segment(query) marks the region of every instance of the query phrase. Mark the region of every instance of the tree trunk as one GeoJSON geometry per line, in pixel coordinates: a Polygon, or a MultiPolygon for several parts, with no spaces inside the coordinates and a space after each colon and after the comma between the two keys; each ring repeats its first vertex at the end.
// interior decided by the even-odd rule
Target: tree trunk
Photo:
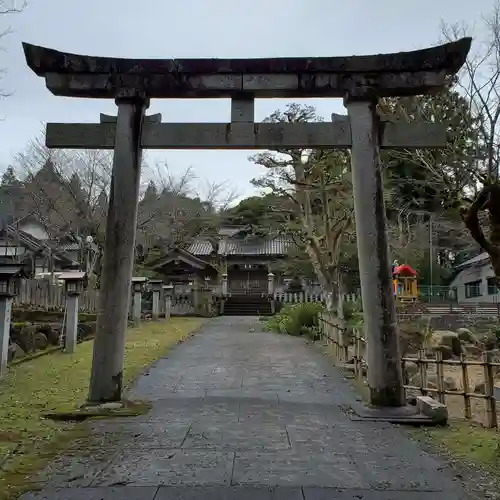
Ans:
{"type": "Polygon", "coordinates": [[[342,274],[339,269],[337,272],[337,315],[338,319],[343,320],[344,318],[344,290],[342,278],[342,274]]]}
{"type": "Polygon", "coordinates": [[[462,211],[462,218],[473,239],[489,254],[497,282],[497,286],[500,285],[500,185],[496,184],[484,186],[474,201],[468,209],[462,211]],[[489,224],[490,234],[488,239],[484,233],[479,220],[479,213],[483,210],[487,210],[489,217],[489,224]]]}

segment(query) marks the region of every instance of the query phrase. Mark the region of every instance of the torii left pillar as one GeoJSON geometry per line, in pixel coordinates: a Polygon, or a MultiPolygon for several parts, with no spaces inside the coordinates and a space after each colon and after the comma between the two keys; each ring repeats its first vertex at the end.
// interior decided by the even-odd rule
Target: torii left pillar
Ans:
{"type": "Polygon", "coordinates": [[[92,368],[88,401],[92,403],[119,401],[122,395],[125,334],[127,327],[127,316],[133,267],[141,168],[141,142],[143,118],[149,103],[148,99],[136,92],[124,93],[117,98],[118,114],[116,124],[114,156],[108,213],[107,217],[103,267],[99,300],[99,312],[96,335],[94,343],[92,368]]]}

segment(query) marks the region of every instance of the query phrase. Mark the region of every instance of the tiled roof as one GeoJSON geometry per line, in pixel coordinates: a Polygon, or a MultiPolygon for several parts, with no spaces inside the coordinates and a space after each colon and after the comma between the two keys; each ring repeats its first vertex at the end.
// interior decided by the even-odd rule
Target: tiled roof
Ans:
{"type": "Polygon", "coordinates": [[[196,240],[188,247],[187,251],[192,254],[198,256],[204,256],[209,255],[213,252],[213,247],[211,242],[204,240],[196,240]]]}
{"type": "MultiPolygon", "coordinates": [[[[291,244],[291,240],[285,237],[269,238],[236,238],[232,238],[222,239],[219,244],[218,255],[228,255],[255,256],[259,255],[266,256],[286,255],[287,251],[291,244]]],[[[187,250],[191,253],[198,256],[209,255],[213,251],[213,247],[212,243],[206,240],[196,240],[187,250]]]]}
{"type": "Polygon", "coordinates": [[[57,244],[58,249],[62,250],[63,251],[78,251],[80,248],[80,243],[76,242],[73,242],[69,243],[65,243],[59,244],[55,243],[54,246],[56,246],[57,244]]]}

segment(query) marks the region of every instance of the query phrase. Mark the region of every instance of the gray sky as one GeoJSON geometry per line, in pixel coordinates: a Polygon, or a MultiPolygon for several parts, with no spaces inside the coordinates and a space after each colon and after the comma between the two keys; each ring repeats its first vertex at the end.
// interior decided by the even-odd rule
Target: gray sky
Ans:
{"type": "MultiPolygon", "coordinates": [[[[440,38],[440,19],[450,22],[463,21],[474,25],[491,7],[493,0],[342,0],[254,0],[248,4],[223,0],[185,0],[181,1],[151,0],[132,1],[128,0],[30,0],[25,13],[0,20],[1,24],[12,27],[13,33],[3,40],[0,66],[9,70],[2,87],[15,93],[1,102],[0,115],[5,118],[0,124],[0,134],[3,146],[0,152],[0,171],[6,167],[14,155],[39,133],[44,122],[97,122],[100,112],[116,113],[114,103],[109,101],[72,99],[52,96],[45,87],[44,82],[27,68],[21,46],[22,41],[70,52],[102,56],[158,58],[219,57],[335,56],[411,50],[432,45],[440,38]]],[[[149,162],[167,161],[172,171],[181,171],[189,166],[193,167],[199,179],[213,181],[231,180],[241,196],[252,194],[250,179],[261,174],[263,169],[248,162],[249,151],[162,151],[147,154],[149,162]]],[[[152,101],[149,113],[162,112],[164,122],[229,121],[229,100],[224,100],[152,101]]],[[[325,117],[334,112],[343,112],[341,100],[308,100],[325,117]]],[[[256,103],[256,121],[260,120],[276,109],[285,105],[285,100],[261,100],[256,103]]]]}

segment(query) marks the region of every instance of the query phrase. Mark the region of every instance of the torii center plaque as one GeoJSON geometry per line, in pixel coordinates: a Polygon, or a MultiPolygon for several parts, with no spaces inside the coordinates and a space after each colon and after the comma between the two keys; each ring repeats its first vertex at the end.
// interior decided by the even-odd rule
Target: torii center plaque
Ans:
{"type": "Polygon", "coordinates": [[[120,401],[122,389],[123,354],[133,262],[142,149],[223,149],[350,148],[352,152],[352,174],[363,307],[367,340],[368,380],[372,404],[382,406],[402,406],[404,401],[395,304],[391,281],[379,148],[440,148],[446,145],[446,125],[433,123],[394,123],[381,121],[375,111],[378,97],[408,96],[435,92],[446,86],[464,63],[470,49],[471,38],[464,38],[455,42],[418,51],[366,56],[256,59],[124,59],[76,55],[23,43],[28,66],[39,76],[43,77],[49,90],[55,95],[86,98],[115,99],[118,107],[118,117],[114,120],[104,116],[99,124],[48,124],[46,138],[47,147],[114,149],[113,172],[107,223],[98,321],[91,378],[89,402],[120,401]],[[288,124],[254,123],[254,102],[256,98],[343,98],[349,116],[326,123],[288,124]],[[145,111],[151,99],[231,98],[231,120],[227,123],[161,123],[158,115],[145,120],[145,111]]]}

